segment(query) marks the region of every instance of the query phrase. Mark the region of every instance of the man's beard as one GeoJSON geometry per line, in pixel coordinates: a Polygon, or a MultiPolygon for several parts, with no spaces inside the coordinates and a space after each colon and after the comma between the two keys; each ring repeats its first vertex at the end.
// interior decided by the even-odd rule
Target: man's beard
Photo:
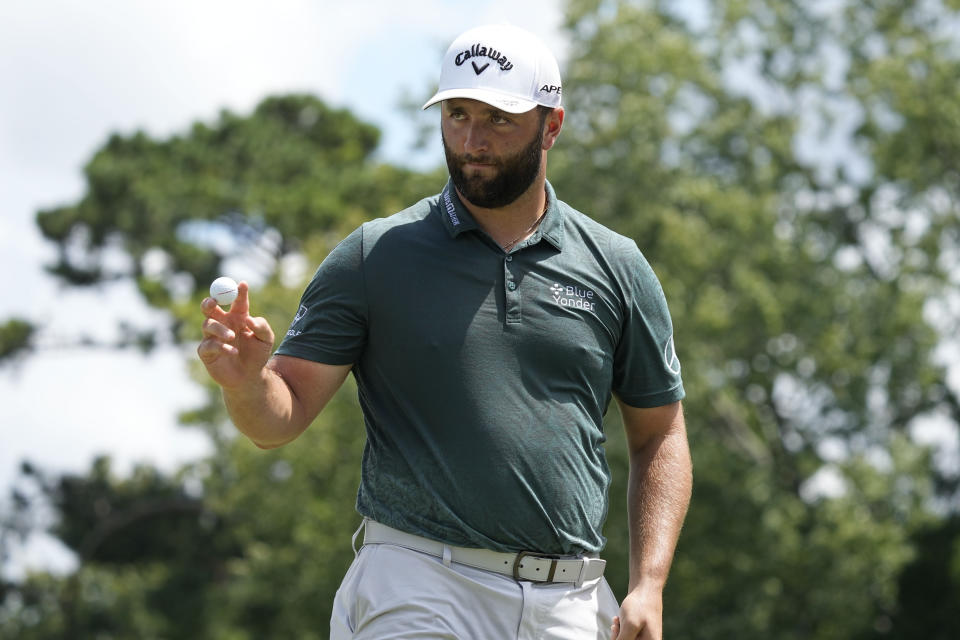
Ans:
{"type": "Polygon", "coordinates": [[[514,155],[498,159],[488,155],[473,155],[469,154],[457,155],[450,149],[441,133],[449,174],[460,195],[477,207],[488,208],[498,208],[511,204],[529,188],[539,173],[541,165],[543,132],[541,127],[531,143],[514,155]],[[478,175],[468,176],[464,173],[463,166],[470,162],[492,164],[497,171],[493,177],[487,178],[478,175]]]}

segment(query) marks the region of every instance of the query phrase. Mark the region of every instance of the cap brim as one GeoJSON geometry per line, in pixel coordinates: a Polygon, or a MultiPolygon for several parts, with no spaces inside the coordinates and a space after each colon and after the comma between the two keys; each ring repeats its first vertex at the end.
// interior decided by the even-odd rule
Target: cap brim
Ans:
{"type": "Polygon", "coordinates": [[[425,109],[444,100],[459,98],[478,100],[486,103],[508,113],[524,113],[533,109],[539,104],[535,101],[519,99],[517,97],[485,89],[478,89],[465,88],[461,89],[450,89],[437,92],[421,109],[425,109]]]}

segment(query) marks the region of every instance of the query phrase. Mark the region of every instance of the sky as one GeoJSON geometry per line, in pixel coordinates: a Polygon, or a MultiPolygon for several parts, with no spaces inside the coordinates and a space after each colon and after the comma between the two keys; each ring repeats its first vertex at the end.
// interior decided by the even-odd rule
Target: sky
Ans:
{"type": "MultiPolygon", "coordinates": [[[[440,148],[412,157],[409,121],[394,108],[404,94],[427,100],[437,77],[442,53],[457,34],[479,24],[509,22],[536,32],[554,51],[563,66],[566,42],[559,28],[563,14],[560,0],[492,0],[483,3],[454,0],[359,1],[346,3],[318,0],[165,0],[36,0],[0,4],[0,322],[15,315],[43,326],[39,348],[31,356],[0,368],[0,510],[23,459],[51,473],[85,472],[96,455],[110,455],[119,474],[142,462],[170,470],[209,451],[201,433],[178,425],[176,415],[201,403],[200,389],[187,375],[194,346],[161,348],[150,355],[67,346],[80,333],[109,340],[121,319],[138,326],[162,322],[162,316],[145,306],[130,283],[117,283],[81,291],[65,289],[43,271],[55,254],[34,225],[36,211],[77,201],[84,192],[82,166],[111,134],[144,130],[157,138],[183,132],[196,120],[212,122],[223,108],[246,114],[265,96],[290,92],[311,92],[334,106],[347,108],[383,129],[383,158],[394,162],[441,163],[440,148]]],[[[29,567],[70,568],[70,556],[49,537],[36,537],[3,568],[6,575],[17,576],[29,567]]]]}

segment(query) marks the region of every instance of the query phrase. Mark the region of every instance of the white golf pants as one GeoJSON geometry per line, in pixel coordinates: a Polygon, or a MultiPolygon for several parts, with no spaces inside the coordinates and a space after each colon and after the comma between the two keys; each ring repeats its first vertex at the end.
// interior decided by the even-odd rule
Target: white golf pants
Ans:
{"type": "Polygon", "coordinates": [[[515,580],[511,577],[455,563],[447,564],[440,558],[391,544],[370,544],[363,546],[344,578],[335,598],[331,622],[331,640],[609,640],[612,620],[620,606],[603,577],[579,585],[572,583],[540,583],[515,580]]]}

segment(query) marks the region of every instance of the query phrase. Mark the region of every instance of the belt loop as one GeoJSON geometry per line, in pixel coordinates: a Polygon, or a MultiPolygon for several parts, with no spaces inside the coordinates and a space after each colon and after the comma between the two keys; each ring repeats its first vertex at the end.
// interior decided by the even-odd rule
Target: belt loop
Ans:
{"type": "Polygon", "coordinates": [[[555,575],[558,563],[557,559],[552,559],[548,575],[546,581],[549,582],[553,582],[555,575]]]}
{"type": "Polygon", "coordinates": [[[367,518],[364,518],[359,526],[353,535],[351,541],[351,546],[354,553],[354,557],[356,558],[358,554],[358,550],[356,546],[356,542],[359,536],[361,531],[364,530],[367,522],[367,518]]]}
{"type": "Polygon", "coordinates": [[[450,567],[452,559],[452,553],[451,549],[448,545],[444,544],[442,547],[442,559],[443,563],[446,567],[450,567]]]}
{"type": "Polygon", "coordinates": [[[587,557],[583,557],[581,560],[581,565],[579,575],[576,581],[575,585],[578,589],[582,587],[591,559],[587,557]]]}

